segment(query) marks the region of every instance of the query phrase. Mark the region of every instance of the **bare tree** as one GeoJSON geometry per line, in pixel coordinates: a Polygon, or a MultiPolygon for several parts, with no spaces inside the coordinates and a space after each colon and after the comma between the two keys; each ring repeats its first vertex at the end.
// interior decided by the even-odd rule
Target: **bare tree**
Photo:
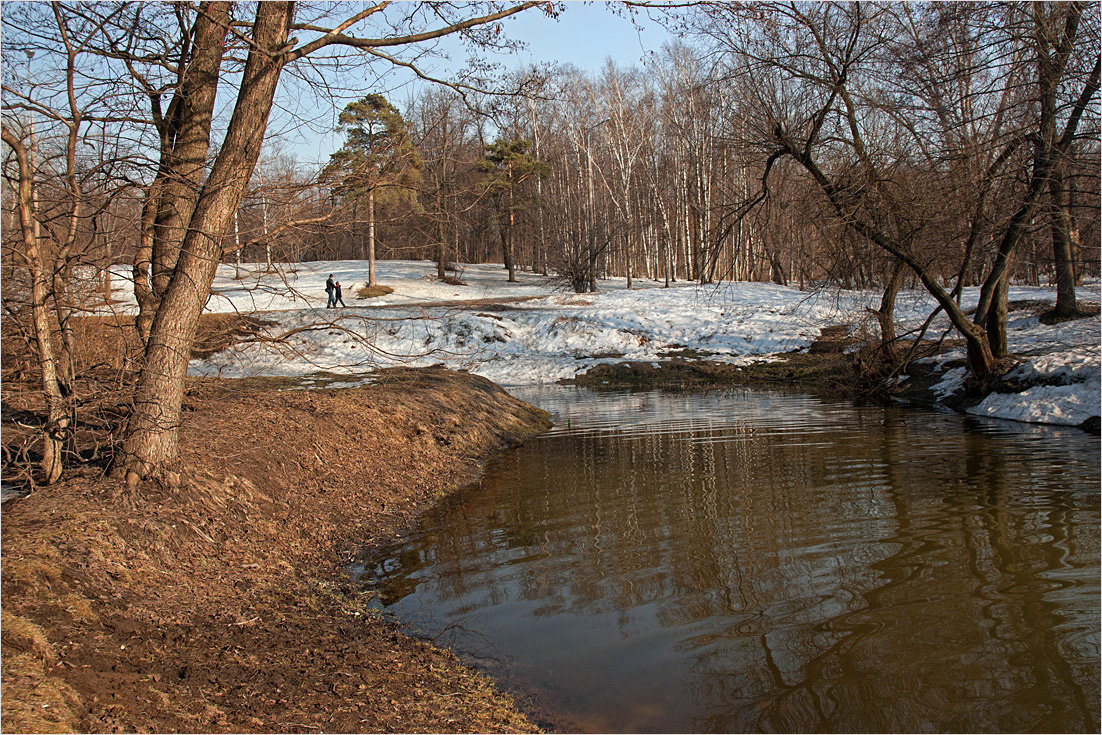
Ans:
{"type": "MultiPolygon", "coordinates": [[[[476,35],[496,21],[540,4],[533,1],[508,5],[390,6],[387,2],[353,7],[347,17],[332,25],[322,15],[296,22],[294,2],[263,2],[251,7],[252,19],[246,26],[235,17],[232,3],[211,1],[192,5],[125,4],[114,6],[57,3],[55,14],[92,29],[99,68],[123,69],[147,105],[148,117],[138,118],[139,107],[129,110],[129,124],[151,124],[159,147],[156,175],[148,186],[143,215],[143,234],[134,272],[143,328],[148,335],[135,387],[133,413],[115,471],[133,484],[145,477],[175,478],[168,470],[177,453],[177,431],[190,346],[229,232],[257,161],[283,70],[290,64],[336,52],[415,68],[393,53],[403,47],[461,33],[491,43],[493,34],[476,35]],[[236,98],[215,155],[211,158],[216,96],[230,79],[237,80],[236,98]]],[[[335,14],[346,8],[340,4],[324,9],[335,14]]],[[[21,31],[33,37],[38,31],[27,25],[21,31]]]]}
{"type": "MultiPolygon", "coordinates": [[[[11,250],[12,261],[28,271],[29,330],[39,368],[46,409],[46,420],[43,432],[42,482],[54,483],[63,472],[63,451],[73,429],[73,381],[76,374],[72,325],[73,295],[70,288],[72,267],[86,222],[87,205],[83,182],[97,173],[88,170],[78,150],[87,126],[87,106],[95,103],[96,98],[79,90],[78,65],[90,32],[85,28],[74,29],[56,6],[48,13],[33,15],[59,42],[61,80],[53,95],[35,95],[36,86],[30,82],[18,89],[8,83],[4,84],[4,118],[0,136],[16,157],[15,173],[4,172],[16,192],[15,208],[18,214],[18,246],[11,250]],[[42,142],[36,138],[35,117],[43,122],[37,134],[46,133],[51,161],[37,164],[31,159],[42,142]],[[25,116],[23,125],[17,116],[25,116]]],[[[35,51],[25,48],[29,62],[35,51]]]]}
{"type": "Polygon", "coordinates": [[[419,197],[422,205],[420,210],[411,214],[410,232],[432,243],[432,256],[437,264],[437,278],[444,280],[451,265],[458,259],[471,259],[470,252],[461,252],[461,241],[483,198],[484,190],[478,183],[477,165],[484,152],[479,146],[474,134],[473,114],[456,91],[440,88],[428,88],[417,99],[410,116],[417,145],[421,152],[423,167],[419,197]]]}
{"type": "Polygon", "coordinates": [[[63,468],[62,451],[67,432],[71,429],[71,420],[67,404],[60,387],[58,360],[53,344],[48,303],[52,285],[51,275],[57,265],[56,260],[46,253],[36,234],[36,210],[31,189],[33,176],[27,147],[6,126],[1,131],[4,141],[15,151],[18,161],[18,206],[20,229],[22,236],[22,255],[31,278],[30,321],[40,369],[42,390],[45,397],[47,420],[43,438],[44,444],[41,466],[44,484],[54,483],[61,475],[63,468]]]}
{"type": "Polygon", "coordinates": [[[608,135],[609,153],[615,178],[615,186],[606,180],[605,184],[621,217],[622,225],[619,229],[622,234],[624,259],[623,264],[628,289],[632,288],[632,262],[636,248],[635,196],[638,171],[636,167],[647,139],[644,128],[644,118],[640,109],[642,90],[638,77],[618,71],[610,62],[606,67],[601,78],[601,109],[608,120],[608,135]]]}
{"type": "Polygon", "coordinates": [[[883,5],[779,3],[760,8],[713,5],[700,28],[728,53],[729,72],[745,80],[752,95],[745,101],[755,122],[755,142],[768,156],[766,174],[783,158],[795,162],[809,176],[839,222],[906,265],[930,292],[968,343],[969,366],[978,378],[989,374],[1005,351],[1006,296],[1010,260],[1049,180],[1055,156],[1074,138],[1076,128],[1098,86],[1097,65],[1081,79],[1059,136],[1045,135],[1046,126],[1054,124],[1043,99],[1070,81],[1066,73],[1073,49],[1091,55],[1076,34],[1081,5],[1065,6],[1062,35],[1045,52],[1055,53],[1055,69],[1029,78],[1018,50],[1026,44],[1025,6],[897,8],[883,5]],[[939,280],[936,262],[951,249],[930,224],[941,224],[938,212],[951,210],[958,203],[938,196],[969,197],[973,238],[986,223],[986,197],[1007,175],[1007,165],[1027,141],[1034,141],[1030,181],[1017,194],[1016,212],[995,234],[998,242],[974,318],[969,317],[939,280]],[[964,157],[979,175],[967,191],[947,179],[955,167],[944,164],[964,157]],[[933,45],[943,22],[965,23],[968,32],[956,38],[971,46],[933,45]],[[1043,102],[1036,126],[1029,124],[1025,111],[1034,100],[1043,102]],[[983,145],[962,144],[959,131],[966,131],[983,145]],[[957,84],[941,85],[947,69],[957,84]]]}

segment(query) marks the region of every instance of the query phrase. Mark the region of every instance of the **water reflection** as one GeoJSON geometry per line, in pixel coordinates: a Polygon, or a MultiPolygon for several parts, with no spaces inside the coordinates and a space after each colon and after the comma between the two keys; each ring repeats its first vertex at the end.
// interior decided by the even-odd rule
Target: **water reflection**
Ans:
{"type": "Polygon", "coordinates": [[[501,459],[482,483],[430,516],[412,538],[363,564],[364,579],[377,588],[380,602],[401,620],[489,666],[508,685],[535,696],[564,728],[602,732],[991,731],[1098,731],[1099,702],[1099,446],[1079,432],[1016,426],[892,408],[860,408],[805,397],[745,391],[688,395],[654,393],[593,396],[581,391],[554,389],[522,395],[558,414],[558,429],[501,459]]]}

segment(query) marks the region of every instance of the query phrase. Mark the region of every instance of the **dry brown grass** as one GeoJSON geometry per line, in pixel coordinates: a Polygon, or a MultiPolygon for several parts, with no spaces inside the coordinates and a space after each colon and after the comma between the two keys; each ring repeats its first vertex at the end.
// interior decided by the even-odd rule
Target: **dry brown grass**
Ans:
{"type": "Polygon", "coordinates": [[[366,610],[364,595],[348,585],[342,566],[358,548],[392,539],[441,496],[475,477],[486,454],[543,429],[547,418],[482,378],[439,370],[396,370],[382,374],[378,385],[348,390],[271,390],[254,381],[191,380],[181,437],[181,467],[188,481],[176,490],[147,485],[132,493],[93,467],[73,470],[59,483],[3,505],[3,695],[0,725],[4,731],[326,731],[517,732],[535,729],[512,701],[446,651],[405,636],[366,610]]]}
{"type": "Polygon", "coordinates": [[[356,297],[361,300],[375,298],[393,293],[393,287],[378,285],[372,287],[365,284],[357,290],[356,297]]]}

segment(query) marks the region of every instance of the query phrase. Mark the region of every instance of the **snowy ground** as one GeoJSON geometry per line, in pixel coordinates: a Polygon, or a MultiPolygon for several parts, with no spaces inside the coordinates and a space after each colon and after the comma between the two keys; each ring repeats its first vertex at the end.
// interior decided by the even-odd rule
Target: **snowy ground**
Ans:
{"type": "MultiPolygon", "coordinates": [[[[190,364],[191,374],[227,376],[346,374],[353,385],[378,366],[441,364],[479,374],[505,386],[550,383],[573,376],[603,362],[656,360],[673,351],[692,350],[711,359],[744,364],[809,346],[824,327],[837,324],[874,329],[865,308],[878,303],[879,293],[810,293],[763,283],[677,284],[668,290],[653,282],[637,280],[630,292],[622,278],[599,282],[600,293],[577,295],[542,277],[518,272],[518,283],[509,284],[501,265],[464,266],[458,277],[467,285],[451,286],[436,280],[433,262],[390,261],[377,263],[378,283],[394,288],[394,294],[366,301],[355,298],[366,279],[366,262],[335,261],[279,265],[277,273],[263,273],[263,267],[251,263],[238,281],[232,266],[221,266],[207,311],[253,313],[275,323],[261,335],[267,340],[246,344],[190,364]],[[331,274],[342,283],[346,308],[327,311],[324,281],[331,274]]],[[[1017,318],[1011,313],[1009,351],[1025,357],[1012,377],[1044,383],[1021,393],[993,395],[971,411],[976,414],[1025,421],[1075,425],[1100,413],[1100,324],[1098,316],[1054,326],[1041,325],[1036,317],[1017,318]]],[[[921,324],[934,305],[923,292],[902,295],[899,306],[900,333],[921,324]]],[[[1053,288],[1014,287],[1010,300],[1055,300],[1053,288]]],[[[963,369],[947,370],[938,390],[946,396],[962,383],[963,369]]],[[[1099,301],[1097,281],[1079,291],[1082,301],[1099,301]]],[[[132,302],[120,277],[117,294],[126,310],[132,302]]],[[[949,326],[941,317],[929,334],[937,336],[949,326]]],[[[974,305],[977,289],[964,293],[965,306],[974,305]]],[[[940,358],[942,363],[963,357],[959,354],[940,358]]]]}

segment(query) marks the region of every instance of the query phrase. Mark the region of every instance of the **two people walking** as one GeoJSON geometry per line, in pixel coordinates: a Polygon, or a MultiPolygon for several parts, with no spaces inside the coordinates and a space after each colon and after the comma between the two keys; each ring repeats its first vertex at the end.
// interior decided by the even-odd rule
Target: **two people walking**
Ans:
{"type": "Polygon", "coordinates": [[[326,281],[325,288],[327,295],[327,304],[326,308],[335,308],[338,303],[343,307],[347,305],[343,302],[341,285],[339,281],[334,281],[334,277],[331,273],[326,281]]]}

